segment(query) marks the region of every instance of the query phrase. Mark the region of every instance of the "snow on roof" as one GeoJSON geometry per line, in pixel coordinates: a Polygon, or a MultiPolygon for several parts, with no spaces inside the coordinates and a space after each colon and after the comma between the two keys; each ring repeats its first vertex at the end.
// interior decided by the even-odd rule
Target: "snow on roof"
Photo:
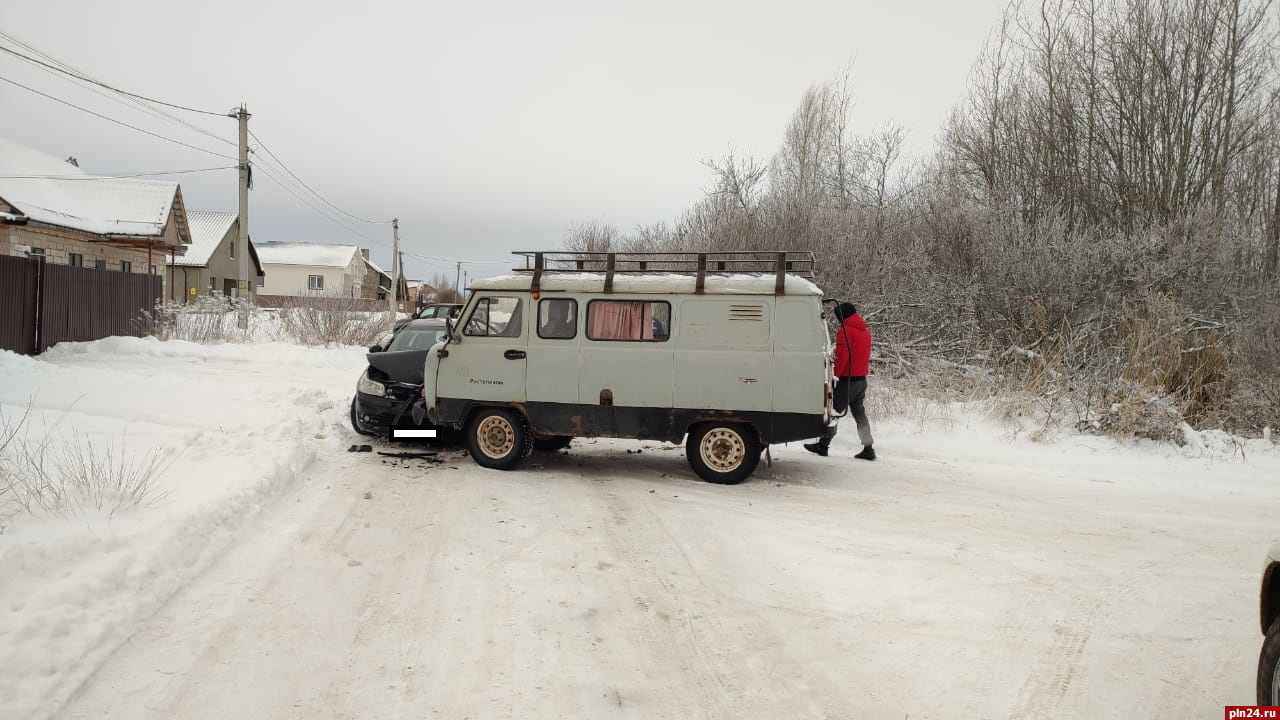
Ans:
{"type": "Polygon", "coordinates": [[[76,166],[4,138],[0,138],[0,197],[31,220],[102,235],[162,236],[180,186],[175,182],[121,178],[102,178],[90,175],[76,166]]]}
{"type": "Polygon", "coordinates": [[[237,214],[220,212],[201,212],[193,211],[187,213],[192,243],[187,247],[185,255],[178,256],[173,264],[180,266],[207,266],[211,257],[237,219],[237,214]]]}
{"type": "MultiPolygon", "coordinates": [[[[694,293],[696,288],[696,278],[691,275],[668,274],[634,275],[615,274],[612,290],[616,293],[694,293]]],[[[774,294],[776,279],[774,275],[720,275],[706,274],[704,292],[708,294],[774,294]]],[[[550,273],[542,275],[540,285],[543,290],[552,290],[586,292],[603,292],[605,275],[594,273],[550,273]]],[[[478,280],[471,284],[471,290],[529,290],[532,278],[530,274],[499,276],[478,280]]],[[[805,278],[787,275],[785,279],[785,293],[791,295],[823,295],[822,290],[805,278]]]]}
{"type": "Polygon", "coordinates": [[[362,253],[362,257],[365,263],[366,263],[375,271],[390,278],[390,273],[385,271],[370,258],[364,257],[362,253]]]}
{"type": "Polygon", "coordinates": [[[359,247],[352,245],[327,245],[308,243],[280,242],[263,242],[254,244],[262,264],[301,265],[346,268],[352,261],[354,256],[359,256],[359,247]]]}

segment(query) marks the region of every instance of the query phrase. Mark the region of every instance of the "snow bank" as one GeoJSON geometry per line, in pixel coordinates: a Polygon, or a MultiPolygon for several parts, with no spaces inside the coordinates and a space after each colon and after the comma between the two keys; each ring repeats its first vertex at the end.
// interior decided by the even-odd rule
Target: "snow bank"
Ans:
{"type": "MultiPolygon", "coordinates": [[[[38,360],[0,351],[0,411],[10,418],[31,408],[30,433],[45,429],[124,444],[130,450],[165,448],[174,463],[159,481],[170,494],[163,504],[115,515],[14,516],[0,538],[0,718],[49,718],[150,619],[180,605],[218,603],[199,586],[241,581],[244,567],[227,562],[196,580],[248,532],[267,508],[326,493],[320,481],[352,480],[387,501],[362,506],[367,533],[349,533],[347,506],[331,507],[333,524],[308,529],[308,545],[268,526],[239,555],[268,551],[288,560],[262,586],[287,598],[296,592],[322,606],[316,617],[299,612],[271,641],[257,631],[280,624],[274,609],[234,638],[252,647],[278,640],[277,661],[324,687],[356,686],[355,700],[383,698],[383,687],[332,663],[332,630],[419,638],[423,622],[444,633],[404,664],[439,662],[441,678],[459,679],[446,699],[460,710],[501,684],[487,661],[458,676],[454,658],[472,650],[477,632],[498,638],[497,658],[528,664],[526,681],[543,668],[547,644],[508,641],[513,614],[542,611],[555,638],[568,638],[601,610],[600,628],[582,638],[619,633],[615,661],[623,671],[654,638],[666,654],[656,667],[677,691],[706,647],[722,648],[727,676],[765,684],[786,666],[816,690],[794,698],[863,699],[865,686],[892,688],[874,709],[930,700],[895,670],[937,657],[945,682],[973,696],[946,694],[962,717],[1052,714],[1036,683],[1076,675],[1069,706],[1093,709],[1113,695],[1126,707],[1143,706],[1115,687],[1160,689],[1169,672],[1223,674],[1240,647],[1257,645],[1256,604],[1255,566],[1267,548],[1280,475],[1280,455],[1269,439],[1244,441],[1220,433],[1187,431],[1183,447],[1071,434],[1032,438],[1034,428],[995,419],[989,403],[945,403],[892,396],[889,384],[872,382],[869,410],[881,461],[861,463],[852,422],[846,419],[827,459],[809,455],[796,444],[774,449],[775,463],[742,488],[696,484],[676,449],[616,441],[580,441],[569,455],[537,459],[526,474],[485,471],[464,460],[431,478],[390,477],[375,457],[337,455],[352,440],[344,421],[354,384],[366,361],[364,348],[311,348],[271,341],[208,346],[149,338],[113,338],[59,345],[38,360]],[[597,604],[581,615],[529,599],[584,586],[597,604]],[[635,614],[704,590],[709,597],[663,611],[684,621],[652,632],[635,614]],[[352,577],[331,577],[322,562],[292,567],[298,551],[345,563],[352,577]],[[363,570],[323,546],[339,534],[364,554],[363,570]],[[312,575],[322,594],[289,585],[288,573],[312,575]],[[385,625],[350,621],[386,602],[385,625]],[[535,558],[525,550],[558,537],[565,543],[535,558]],[[1114,657],[1137,667],[1133,682],[1117,676],[1114,657]],[[416,573],[420,592],[398,593],[406,576],[416,573]],[[683,647],[680,626],[707,633],[683,647]],[[1134,657],[1163,642],[1168,658],[1134,657]],[[1163,634],[1141,624],[1186,620],[1163,634]],[[608,580],[621,567],[637,573],[632,579],[608,580]],[[363,591],[372,604],[342,604],[363,591]],[[1107,610],[1096,598],[1114,598],[1119,610],[1107,610]],[[1088,649],[1078,633],[1098,630],[1088,649]],[[736,648],[759,661],[743,666],[736,648]],[[526,571],[512,579],[494,567],[526,571]],[[1027,672],[1026,699],[1016,689],[1027,672]]],[[[229,698],[251,705],[264,697],[288,708],[300,698],[327,703],[331,696],[271,674],[273,667],[235,643],[212,652],[190,682],[220,696],[246,662],[261,694],[229,698]]],[[[178,628],[196,623],[177,654],[203,657],[217,628],[239,626],[179,612],[178,628]]],[[[347,641],[369,672],[403,647],[347,641]]],[[[593,643],[564,662],[618,678],[593,643]]],[[[151,687],[164,663],[144,651],[145,670],[130,670],[130,684],[151,687]]],[[[100,672],[100,694],[143,702],[127,692],[100,672]]],[[[84,702],[90,715],[105,712],[99,694],[84,702]]],[[[1211,705],[1236,685],[1215,682],[1211,705]]],[[[700,693],[683,710],[708,709],[700,693]]]]}
{"type": "Polygon", "coordinates": [[[307,476],[318,451],[344,414],[355,380],[365,361],[361,348],[319,350],[281,343],[203,346],[181,341],[161,342],[153,338],[116,337],[94,342],[60,344],[38,359],[0,351],[0,412],[11,421],[28,412],[27,438],[62,443],[90,438],[132,454],[158,450],[174,460],[158,483],[168,495],[160,505],[130,509],[110,517],[98,512],[22,513],[9,517],[0,544],[0,718],[44,717],[56,711],[85,679],[151,615],[234,544],[237,534],[264,505],[307,476]]]}

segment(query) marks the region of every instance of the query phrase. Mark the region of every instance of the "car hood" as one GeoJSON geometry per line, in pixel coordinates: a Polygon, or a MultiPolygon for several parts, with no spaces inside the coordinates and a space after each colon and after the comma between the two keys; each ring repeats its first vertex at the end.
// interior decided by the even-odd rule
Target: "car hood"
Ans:
{"type": "Polygon", "coordinates": [[[372,353],[366,355],[369,365],[385,373],[394,381],[408,384],[421,385],[423,381],[423,369],[428,349],[372,353]]]}

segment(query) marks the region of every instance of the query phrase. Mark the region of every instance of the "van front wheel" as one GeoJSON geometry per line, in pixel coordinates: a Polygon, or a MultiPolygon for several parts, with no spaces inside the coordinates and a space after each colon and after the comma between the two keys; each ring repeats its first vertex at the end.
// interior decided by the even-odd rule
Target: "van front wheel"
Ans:
{"type": "Polygon", "coordinates": [[[515,469],[526,459],[533,449],[533,435],[524,416],[515,411],[499,408],[482,408],[475,413],[468,427],[467,438],[468,451],[475,462],[484,467],[505,470],[515,469]]]}
{"type": "Polygon", "coordinates": [[[752,474],[758,465],[761,449],[757,435],[751,427],[742,425],[707,423],[691,429],[686,445],[686,456],[695,473],[705,481],[721,484],[736,484],[743,481],[752,474]]]}

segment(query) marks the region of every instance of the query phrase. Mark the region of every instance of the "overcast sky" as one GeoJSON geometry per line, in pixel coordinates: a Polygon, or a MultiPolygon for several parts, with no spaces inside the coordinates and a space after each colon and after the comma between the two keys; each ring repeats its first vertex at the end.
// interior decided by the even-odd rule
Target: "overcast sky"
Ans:
{"type": "MultiPolygon", "coordinates": [[[[700,161],[729,150],[768,159],[780,145],[784,129],[806,88],[834,77],[853,59],[854,128],[868,130],[890,120],[906,124],[916,150],[927,151],[942,120],[964,92],[967,73],[1005,2],[998,0],[699,2],[691,0],[624,3],[553,0],[499,3],[341,2],[186,2],[5,0],[1,29],[111,85],[169,102],[221,112],[244,101],[253,116],[249,127],[300,178],[343,210],[372,220],[399,216],[403,249],[448,261],[406,260],[411,278],[453,269],[453,260],[503,262],[469,266],[472,277],[499,273],[511,250],[559,247],[570,224],[594,218],[624,228],[674,219],[700,197],[710,178],[700,161]]],[[[58,157],[74,155],[90,173],[208,168],[234,162],[139,134],[0,81],[0,134],[58,157]]],[[[323,218],[259,172],[249,205],[253,239],[345,243],[371,247],[376,260],[389,267],[391,228],[339,217],[373,243],[323,218]]],[[[180,126],[135,111],[8,55],[0,54],[0,76],[170,138],[234,156],[235,148],[180,126]]],[[[236,174],[225,170],[179,177],[188,210],[236,211],[236,174]]],[[[235,120],[173,111],[186,120],[234,142],[235,120]]]]}

